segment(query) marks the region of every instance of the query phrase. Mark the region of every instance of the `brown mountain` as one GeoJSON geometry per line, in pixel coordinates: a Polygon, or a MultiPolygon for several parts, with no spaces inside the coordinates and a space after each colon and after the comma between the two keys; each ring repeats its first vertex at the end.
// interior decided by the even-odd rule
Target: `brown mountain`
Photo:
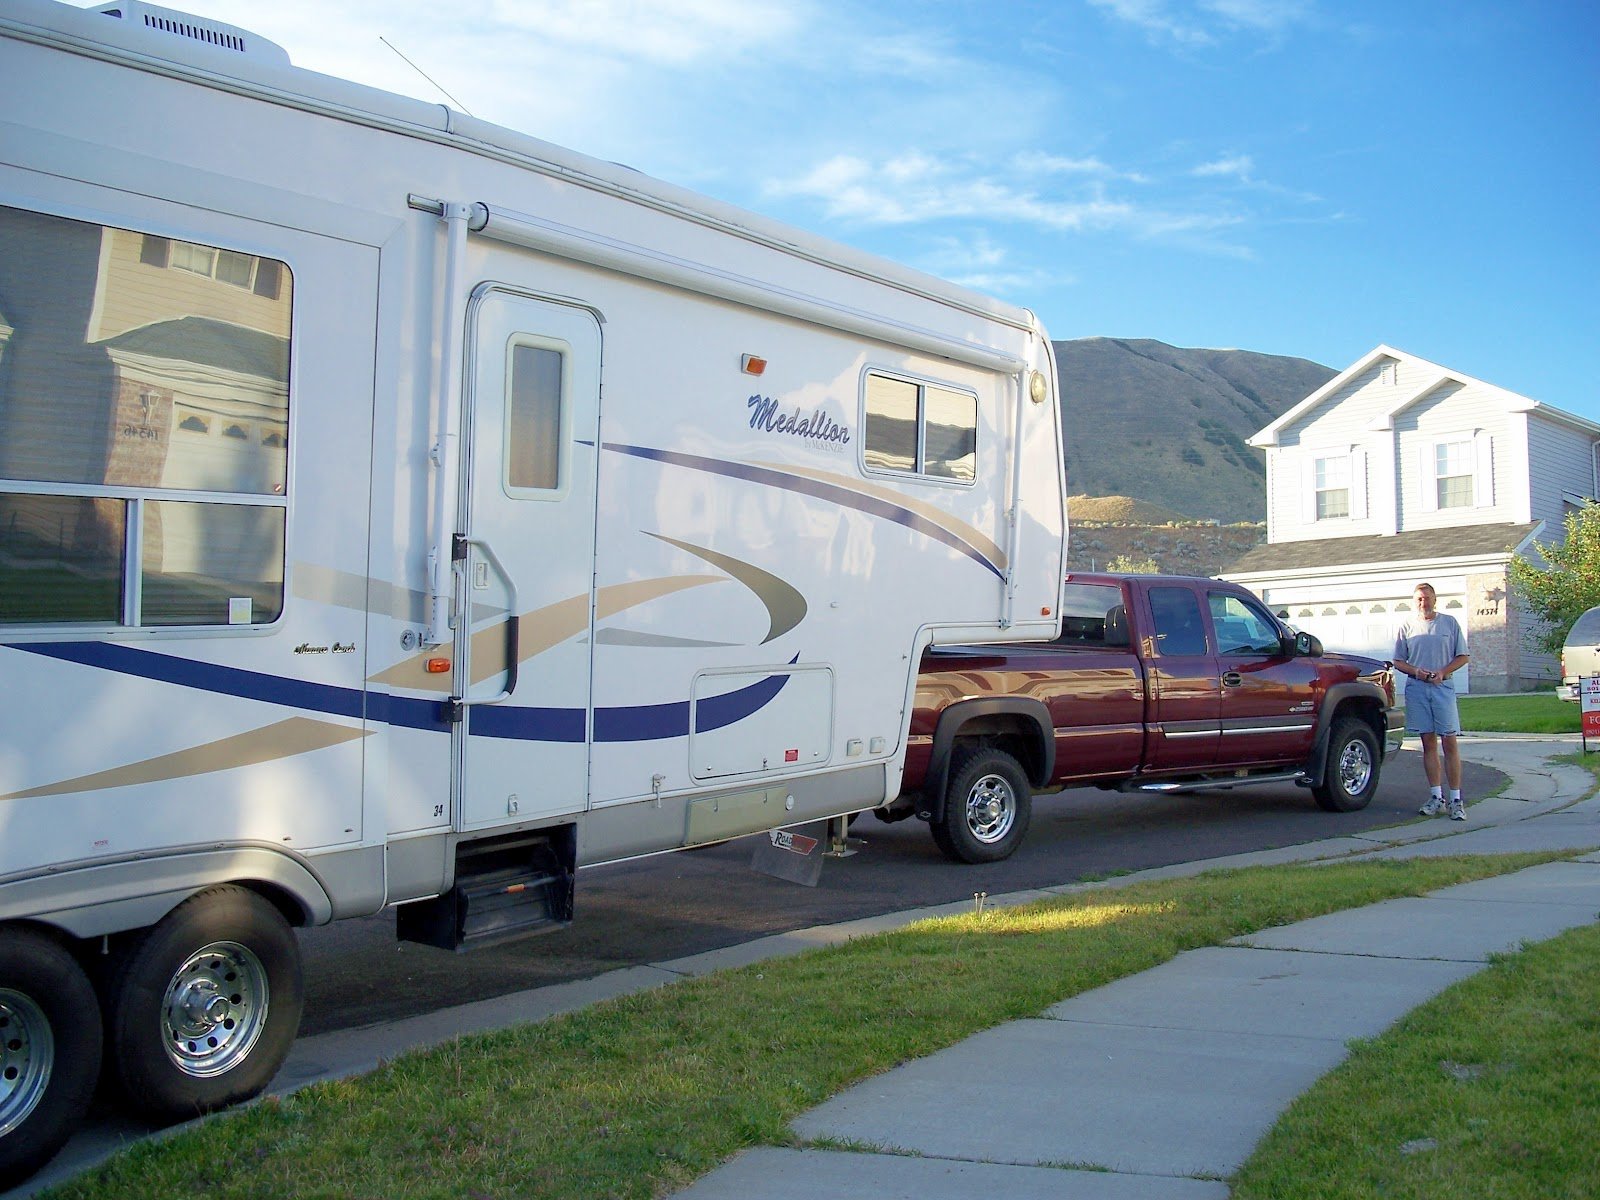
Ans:
{"type": "Polygon", "coordinates": [[[1053,342],[1060,372],[1069,492],[1097,496],[1130,496],[1199,520],[1215,519],[1224,523],[1265,520],[1264,456],[1244,440],[1333,377],[1336,371],[1308,360],[1239,350],[1184,349],[1147,339],[1086,338],[1053,342]]]}

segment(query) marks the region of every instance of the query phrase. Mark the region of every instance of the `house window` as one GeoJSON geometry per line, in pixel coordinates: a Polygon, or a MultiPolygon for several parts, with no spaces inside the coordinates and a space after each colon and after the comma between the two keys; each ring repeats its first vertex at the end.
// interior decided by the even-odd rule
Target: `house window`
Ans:
{"type": "Polygon", "coordinates": [[[943,386],[868,372],[864,387],[863,456],[868,469],[899,474],[912,474],[965,483],[975,481],[977,417],[977,396],[943,386]]]}
{"type": "Polygon", "coordinates": [[[1479,430],[1471,433],[1451,434],[1422,443],[1420,462],[1420,491],[1423,511],[1432,511],[1493,506],[1493,464],[1492,439],[1487,431],[1479,430]]]}
{"type": "Polygon", "coordinates": [[[1331,520],[1364,521],[1367,517],[1367,452],[1363,446],[1358,444],[1333,447],[1308,447],[1302,460],[1301,521],[1308,525],[1331,520]]]}
{"type": "Polygon", "coordinates": [[[9,347],[30,369],[0,372],[0,626],[142,627],[260,625],[277,620],[284,602],[289,373],[292,279],[285,264],[271,262],[272,298],[248,291],[267,259],[0,205],[0,262],[24,250],[31,269],[14,274],[4,298],[7,322],[17,329],[9,347]],[[63,313],[124,313],[121,332],[95,341],[63,313]],[[204,316],[196,313],[197,288],[206,291],[204,316]],[[199,275],[229,286],[198,285],[199,275]],[[95,270],[104,255],[113,269],[95,270]],[[134,263],[159,271],[125,270],[134,263]]]}
{"type": "Polygon", "coordinates": [[[240,252],[148,235],[143,235],[139,260],[146,265],[169,268],[202,276],[272,299],[277,299],[279,284],[279,263],[240,252]]]}
{"type": "Polygon", "coordinates": [[[1472,506],[1474,498],[1473,479],[1473,446],[1470,440],[1439,443],[1435,448],[1435,484],[1438,508],[1442,509],[1472,506]]]}
{"type": "Polygon", "coordinates": [[[1320,457],[1315,460],[1315,512],[1317,521],[1350,517],[1350,460],[1348,454],[1329,457],[1320,457]]]}

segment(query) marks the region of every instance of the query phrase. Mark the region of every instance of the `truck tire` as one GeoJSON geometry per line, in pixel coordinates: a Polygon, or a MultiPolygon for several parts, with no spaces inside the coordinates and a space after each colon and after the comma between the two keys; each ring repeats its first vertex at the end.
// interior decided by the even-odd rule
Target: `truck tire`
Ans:
{"type": "Polygon", "coordinates": [[[1032,794],[1028,779],[1016,758],[1001,749],[981,746],[959,751],[953,760],[941,818],[931,823],[930,829],[937,846],[949,859],[970,864],[997,862],[1009,857],[1020,846],[1030,822],[1032,794]]]}
{"type": "Polygon", "coordinates": [[[1323,782],[1312,790],[1319,807],[1331,812],[1353,812],[1366,808],[1376,790],[1379,774],[1378,742],[1370,726],[1359,718],[1346,717],[1335,720],[1330,739],[1323,782]]]}
{"type": "Polygon", "coordinates": [[[177,907],[125,952],[112,978],[108,1030],[116,1076],[127,1095],[142,1107],[172,1118],[190,1117],[247,1099],[263,1090],[279,1069],[296,1035],[304,1003],[299,948],[288,922],[272,904],[247,888],[230,885],[201,891],[177,907]]]}
{"type": "Polygon", "coordinates": [[[100,1066],[102,1030],[98,999],[83,969],[67,950],[44,935],[26,929],[0,933],[0,1191],[9,1190],[50,1160],[67,1140],[91,1102],[100,1066]]]}

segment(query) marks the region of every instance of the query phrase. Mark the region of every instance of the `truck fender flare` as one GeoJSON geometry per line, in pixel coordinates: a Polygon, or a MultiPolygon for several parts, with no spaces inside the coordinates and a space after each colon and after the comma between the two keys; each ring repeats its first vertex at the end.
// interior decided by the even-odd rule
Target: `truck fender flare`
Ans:
{"type": "MultiPolygon", "coordinates": [[[[1365,702],[1370,700],[1381,712],[1388,708],[1386,699],[1376,687],[1357,681],[1330,685],[1324,698],[1319,713],[1316,733],[1311,754],[1306,766],[1305,774],[1312,786],[1319,786],[1324,783],[1331,732],[1335,718],[1344,704],[1353,700],[1365,702]]],[[[1385,736],[1383,728],[1376,728],[1374,733],[1378,743],[1378,753],[1380,764],[1384,753],[1385,736]]]]}
{"type": "Polygon", "coordinates": [[[37,875],[0,885],[0,920],[24,919],[55,928],[76,938],[95,937],[153,925],[190,896],[207,887],[227,882],[252,887],[276,902],[293,925],[323,924],[333,917],[333,905],[325,885],[304,861],[275,847],[244,845],[134,858],[37,875]]]}
{"type": "Polygon", "coordinates": [[[1016,717],[1037,739],[1036,764],[1022,763],[1034,787],[1046,786],[1053,776],[1055,759],[1054,726],[1048,709],[1042,701],[1026,697],[1007,696],[969,699],[949,705],[941,712],[932,741],[929,762],[921,790],[922,798],[918,813],[928,812],[933,820],[941,819],[955,743],[965,727],[976,721],[986,721],[995,717],[1016,717]]]}

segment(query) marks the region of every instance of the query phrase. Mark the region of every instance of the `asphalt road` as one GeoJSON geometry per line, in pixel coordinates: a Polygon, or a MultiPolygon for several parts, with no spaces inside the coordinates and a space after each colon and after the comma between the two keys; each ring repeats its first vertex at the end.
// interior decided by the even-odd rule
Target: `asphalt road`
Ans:
{"type": "MultiPolygon", "coordinates": [[[[859,853],[826,863],[815,889],[786,882],[750,870],[754,839],[579,872],[574,925],[557,932],[457,955],[395,940],[393,915],[351,920],[301,932],[308,997],[301,1034],[323,1033],[426,1012],[460,1003],[737,944],[765,934],[941,903],[1087,879],[1116,873],[1292,845],[1413,821],[1427,790],[1416,751],[1404,751],[1386,763],[1378,792],[1367,809],[1355,814],[1325,814],[1306,791],[1288,784],[1177,796],[1119,794],[1081,788],[1036,798],[1032,826],[1022,848],[1004,863],[978,867],[950,863],[938,853],[923,823],[911,820],[889,826],[865,816],[851,832],[859,853]]],[[[84,1126],[52,1164],[5,1200],[63,1180],[155,1129],[108,1092],[100,1097],[84,1126]]],[[[1492,768],[1466,763],[1464,783],[1468,799],[1496,791],[1505,778],[1492,768]]]]}
{"type": "MultiPolygon", "coordinates": [[[[302,931],[307,995],[302,1034],[356,1027],[457,1004],[736,944],[762,935],[972,897],[973,892],[1002,893],[1202,859],[1293,845],[1411,821],[1427,791],[1418,753],[1406,749],[1386,763],[1377,794],[1366,810],[1352,814],[1326,814],[1304,788],[1274,785],[1183,795],[1126,794],[1078,788],[1036,798],[1031,829],[1020,851],[1004,862],[980,867],[950,863],[937,851],[924,824],[913,819],[888,826],[867,815],[851,830],[856,855],[827,861],[815,889],[752,871],[753,839],[580,871],[572,927],[458,955],[396,940],[391,913],[302,931]]],[[[1491,768],[1465,763],[1464,791],[1469,800],[1498,789],[1504,777],[1491,768]]]]}

